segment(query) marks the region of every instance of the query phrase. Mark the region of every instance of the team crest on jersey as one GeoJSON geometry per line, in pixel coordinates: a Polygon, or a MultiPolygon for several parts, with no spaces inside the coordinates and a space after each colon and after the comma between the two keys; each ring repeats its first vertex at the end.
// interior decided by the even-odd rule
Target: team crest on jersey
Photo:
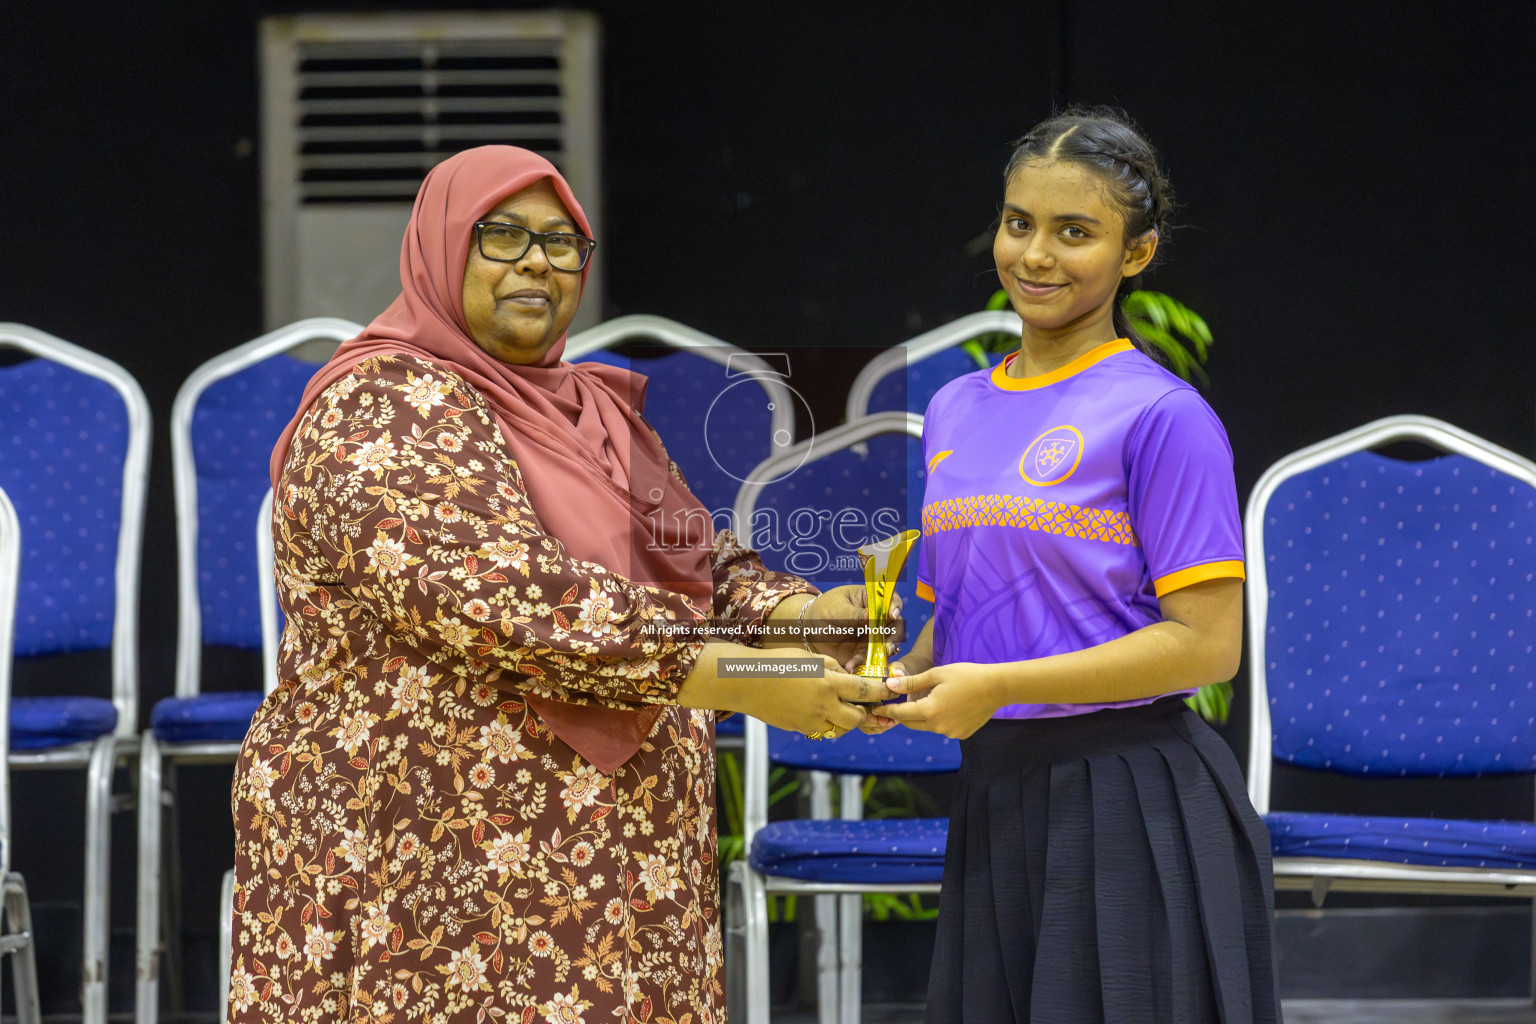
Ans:
{"type": "Polygon", "coordinates": [[[1063,425],[1049,429],[1031,442],[1022,455],[1019,464],[1019,473],[1024,480],[1038,486],[1046,486],[1062,482],[1073,474],[1081,460],[1084,446],[1082,434],[1073,426],[1063,425]]]}

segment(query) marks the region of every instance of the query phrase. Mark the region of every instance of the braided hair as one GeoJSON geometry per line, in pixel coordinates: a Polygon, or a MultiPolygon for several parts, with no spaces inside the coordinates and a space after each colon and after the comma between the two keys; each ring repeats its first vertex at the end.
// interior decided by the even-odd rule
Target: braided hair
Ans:
{"type": "MultiPolygon", "coordinates": [[[[1122,215],[1125,227],[1124,243],[1129,249],[1149,231],[1155,231],[1161,242],[1166,242],[1170,215],[1174,206],[1171,184],[1159,164],[1155,150],[1123,111],[1103,106],[1089,108],[1073,106],[1036,125],[1016,143],[1003,175],[1008,182],[1023,165],[1035,161],[1064,161],[1087,168],[1103,187],[1105,197],[1122,215]]],[[[1116,330],[1132,341],[1141,351],[1160,363],[1166,363],[1160,352],[1132,329],[1119,304],[1125,295],[1141,286],[1141,274],[1122,280],[1115,295],[1114,320],[1116,330]]]]}

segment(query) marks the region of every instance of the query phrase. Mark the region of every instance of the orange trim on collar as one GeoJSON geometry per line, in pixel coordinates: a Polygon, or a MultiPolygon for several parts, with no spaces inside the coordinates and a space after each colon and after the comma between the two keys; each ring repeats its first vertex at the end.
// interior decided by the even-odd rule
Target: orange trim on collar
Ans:
{"type": "Polygon", "coordinates": [[[1007,368],[1018,353],[1010,354],[992,370],[991,379],[996,386],[1004,390],[1017,391],[1033,390],[1048,386],[1069,378],[1096,364],[1109,356],[1134,349],[1133,343],[1129,339],[1121,338],[1100,345],[1067,364],[1047,373],[1030,377],[1014,378],[1009,376],[1007,368]]]}

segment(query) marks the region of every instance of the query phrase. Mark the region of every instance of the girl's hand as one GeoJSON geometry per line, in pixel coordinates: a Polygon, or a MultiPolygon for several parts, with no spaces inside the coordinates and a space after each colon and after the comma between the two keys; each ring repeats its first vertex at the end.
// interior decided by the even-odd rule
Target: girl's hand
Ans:
{"type": "Polygon", "coordinates": [[[954,663],[931,668],[915,675],[897,674],[893,664],[893,676],[886,682],[891,690],[908,695],[906,702],[882,706],[879,714],[916,729],[936,732],[954,739],[965,739],[977,731],[1001,705],[998,699],[989,666],[971,663],[954,663]]]}

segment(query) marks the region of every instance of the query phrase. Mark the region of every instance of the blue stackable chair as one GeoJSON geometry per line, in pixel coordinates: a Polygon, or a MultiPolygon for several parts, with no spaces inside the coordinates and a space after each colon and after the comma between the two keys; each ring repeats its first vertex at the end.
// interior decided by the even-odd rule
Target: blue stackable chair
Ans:
{"type": "Polygon", "coordinates": [[[0,345],[34,358],[0,368],[0,483],[13,503],[23,531],[13,649],[17,658],[110,650],[110,681],[103,680],[96,693],[12,698],[9,708],[9,766],[14,769],[78,768],[87,773],[83,918],[82,1015],[86,1024],[105,1024],[107,1010],[111,788],[115,763],[136,753],[138,674],[137,646],[139,565],[149,458],[150,412],[141,388],[121,366],[90,351],[20,324],[0,324],[0,345]]]}
{"type": "Polygon", "coordinates": [[[9,736],[9,715],[11,696],[11,674],[16,595],[21,545],[19,521],[9,498],[0,489],[0,896],[3,900],[3,920],[0,924],[0,955],[12,956],[13,982],[19,1024],[40,1024],[41,1018],[29,897],[24,877],[12,869],[12,846],[10,821],[9,736]]]}
{"type": "MultiPolygon", "coordinates": [[[[921,446],[922,416],[895,412],[863,417],[794,445],[760,465],[739,491],[735,517],[750,526],[742,531],[744,542],[760,551],[768,567],[814,577],[821,587],[863,582],[853,537],[861,537],[859,544],[921,527],[921,509],[926,475],[921,446]],[[872,529],[860,534],[850,520],[835,518],[849,510],[872,529]],[[814,529],[805,513],[818,517],[814,529]],[[741,519],[742,515],[758,517],[756,523],[741,519]]],[[[907,652],[932,613],[931,603],[917,597],[918,550],[914,547],[896,586],[906,629],[893,661],[907,652]]]]}
{"type": "Polygon", "coordinates": [[[205,645],[265,651],[258,594],[262,586],[271,587],[270,569],[260,563],[255,542],[259,506],[270,489],[268,465],[273,445],[297,409],[304,386],[336,345],[360,332],[359,324],[333,318],[315,318],[288,325],[209,360],[192,373],[180,389],[173,407],[172,430],[178,545],[178,637],[175,694],[156,703],[141,741],[140,792],[159,796],[140,800],[136,1020],[148,1024],[156,1020],[162,944],[160,934],[162,895],[176,896],[179,887],[174,882],[164,894],[161,882],[162,802],[173,801],[175,764],[233,762],[265,689],[257,684],[241,690],[203,692],[202,658],[205,645]]]}
{"type": "Polygon", "coordinates": [[[567,362],[597,361],[633,369],[649,378],[643,415],[659,434],[692,490],[721,526],[734,507],[740,485],[760,463],[792,445],[796,428],[796,406],[804,404],[786,383],[785,367],[775,368],[757,355],[671,320],[651,315],[630,315],[609,321],[569,338],[564,355],[567,362]],[[634,342],[676,350],[655,358],[631,360],[613,349],[634,342]]]}
{"type": "Polygon", "coordinates": [[[1276,887],[1310,890],[1317,906],[1330,890],[1536,897],[1536,826],[1529,821],[1487,821],[1284,811],[1270,807],[1273,760],[1316,771],[1363,778],[1460,777],[1536,773],[1536,618],[1536,465],[1448,424],[1422,416],[1397,416],[1374,422],[1289,455],[1268,469],[1255,488],[1246,513],[1249,631],[1253,708],[1248,784],[1250,797],[1271,831],[1276,887]],[[1407,440],[1445,452],[1425,461],[1402,461],[1371,450],[1407,440]]]}
{"type": "MultiPolygon", "coordinates": [[[[728,883],[730,924],[735,962],[728,967],[734,1000],[749,1022],[767,1020],[766,897],[773,893],[814,895],[818,930],[818,1003],[822,1024],[857,1022],[860,1002],[862,893],[938,891],[948,824],[944,819],[862,819],[862,775],[940,773],[958,770],[959,744],[932,734],[897,728],[875,738],[854,732],[834,741],[814,741],[746,719],[745,808],[746,863],[734,863],[728,883]],[[768,763],[811,772],[811,820],[768,823],[766,819],[768,763]],[[831,817],[830,778],[838,775],[841,817],[831,817]]],[[[742,488],[735,511],[748,543],[759,550],[768,566],[806,574],[824,586],[863,582],[856,548],[919,523],[922,492],[921,417],[910,413],[881,413],[834,428],[767,461],[742,488]]],[[[904,596],[909,646],[929,607],[915,598],[916,551],[896,590],[904,596]]]]}
{"type": "MultiPolygon", "coordinates": [[[[922,414],[938,390],[951,380],[981,368],[974,357],[962,347],[963,343],[986,334],[1007,333],[1019,337],[1022,327],[1019,317],[1011,311],[985,311],[967,315],[880,352],[861,369],[850,388],[846,402],[846,421],[850,423],[873,413],[906,411],[922,414]]],[[[990,361],[995,365],[1002,357],[994,356],[990,361]]]]}
{"type": "MultiPolygon", "coordinates": [[[[271,527],[274,499],[273,491],[269,487],[261,502],[256,520],[254,540],[259,578],[265,584],[258,588],[261,635],[263,655],[263,692],[270,695],[278,684],[277,664],[282,633],[287,624],[278,604],[278,597],[273,582],[275,570],[275,552],[271,527]]],[[[219,981],[217,997],[221,1012],[227,1012],[232,969],[233,913],[235,878],[234,867],[224,873],[221,886],[218,958],[219,981]]]]}
{"type": "MultiPolygon", "coordinates": [[[[796,427],[796,397],[785,382],[785,374],[751,353],[671,320],[649,314],[620,317],[569,338],[564,355],[567,362],[595,361],[637,371],[649,377],[644,414],[658,433],[695,494],[714,516],[717,526],[734,509],[740,485],[760,463],[793,443],[796,427]],[[657,358],[633,360],[615,349],[629,342],[672,348],[676,351],[657,358]]],[[[740,749],[744,717],[736,714],[717,723],[717,746],[722,749],[740,749]]]]}
{"type": "Polygon", "coordinates": [[[769,1021],[767,898],[771,895],[814,895],[818,929],[818,1018],[826,1024],[859,1022],[862,967],[862,895],[874,892],[939,892],[948,829],[946,818],[862,818],[862,776],[951,773],[960,767],[959,743],[937,734],[897,728],[874,737],[855,732],[834,740],[814,741],[746,719],[744,787],[746,860],[733,862],[726,888],[728,994],[732,1018],[758,1024],[769,1021]],[[822,794],[813,799],[813,818],[767,822],[769,763],[840,777],[840,817],[831,817],[829,803],[822,794]]]}

